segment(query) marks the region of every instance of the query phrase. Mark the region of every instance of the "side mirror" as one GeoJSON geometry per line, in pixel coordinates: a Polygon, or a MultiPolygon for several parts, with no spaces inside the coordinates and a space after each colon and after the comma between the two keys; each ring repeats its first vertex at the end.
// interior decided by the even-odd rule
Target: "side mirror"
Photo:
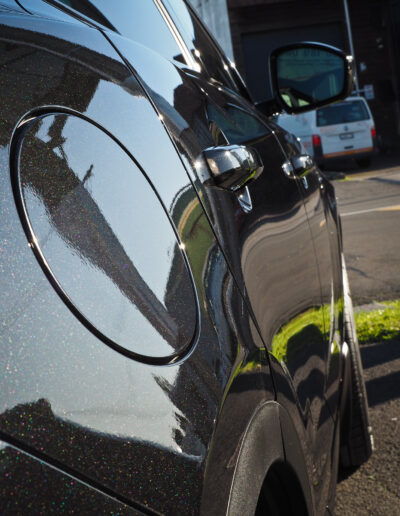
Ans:
{"type": "Polygon", "coordinates": [[[270,68],[272,84],[277,101],[285,111],[291,114],[312,110],[335,101],[343,99],[352,93],[354,76],[352,56],[347,56],[338,49],[327,45],[316,43],[304,42],[281,47],[273,51],[270,58],[270,68]]]}

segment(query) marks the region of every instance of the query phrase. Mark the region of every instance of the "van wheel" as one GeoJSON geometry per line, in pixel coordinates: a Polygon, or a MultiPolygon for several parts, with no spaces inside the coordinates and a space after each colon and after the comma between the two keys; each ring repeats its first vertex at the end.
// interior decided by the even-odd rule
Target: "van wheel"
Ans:
{"type": "Polygon", "coordinates": [[[343,265],[344,301],[344,337],[349,349],[348,359],[350,362],[350,380],[346,395],[346,400],[344,413],[342,419],[341,430],[340,463],[341,467],[345,469],[358,467],[369,459],[373,450],[373,441],[372,430],[369,420],[367,395],[366,391],[361,358],[357,337],[351,296],[348,281],[346,268],[343,265]]]}
{"type": "Polygon", "coordinates": [[[370,157],[366,158],[362,158],[356,159],[357,166],[360,168],[369,168],[371,164],[371,160],[372,161],[370,157]]]}

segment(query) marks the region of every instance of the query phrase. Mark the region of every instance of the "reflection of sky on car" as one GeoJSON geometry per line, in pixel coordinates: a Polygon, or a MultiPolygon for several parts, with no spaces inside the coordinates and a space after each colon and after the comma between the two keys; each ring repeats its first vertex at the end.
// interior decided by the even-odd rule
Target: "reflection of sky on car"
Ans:
{"type": "MultiPolygon", "coordinates": [[[[136,306],[126,297],[121,295],[121,291],[118,284],[114,283],[105,273],[89,261],[85,260],[84,278],[82,278],[82,256],[71,250],[68,256],[65,260],[66,244],[55,228],[49,225],[45,228],[43,224],[39,227],[42,234],[36,235],[45,258],[51,256],[50,267],[70,298],[84,314],[90,306],[90,322],[103,331],[108,337],[113,337],[117,344],[129,343],[132,339],[136,340],[140,329],[140,339],[143,345],[147,342],[152,343],[151,350],[161,355],[168,354],[169,350],[161,340],[160,334],[151,324],[148,319],[144,318],[136,306]],[[51,267],[54,263],[62,268],[62,275],[56,267],[51,267]],[[107,322],[106,327],[108,331],[104,329],[100,322],[107,322]],[[160,349],[156,350],[156,342],[160,342],[160,349]],[[84,288],[90,285],[90,289],[84,288]],[[107,292],[106,299],[103,297],[107,292]],[[97,299],[97,303],[92,302],[97,299]]],[[[44,204],[36,197],[32,195],[25,201],[29,207],[29,213],[32,220],[46,220],[44,204]]],[[[166,284],[166,278],[160,277],[166,284]]],[[[59,210],[62,214],[62,205],[59,210]]]]}
{"type": "MultiPolygon", "coordinates": [[[[97,21],[108,26],[125,37],[138,41],[142,44],[154,49],[157,49],[160,54],[168,58],[181,55],[181,51],[175,40],[172,36],[168,27],[158,9],[153,1],[141,1],[137,3],[130,0],[119,0],[117,9],[115,3],[108,0],[93,0],[90,2],[82,2],[82,12],[86,15],[87,3],[92,4],[98,9],[97,15],[92,9],[90,15],[97,21]],[[151,32],[147,27],[152,26],[151,32]],[[105,23],[104,18],[109,22],[105,23]]],[[[67,4],[69,3],[65,0],[60,0],[67,4]]]]}
{"type": "MultiPolygon", "coordinates": [[[[115,188],[116,175],[114,173],[127,164],[114,161],[122,154],[108,154],[101,152],[101,162],[94,162],[93,172],[95,173],[97,167],[109,171],[109,175],[103,173],[93,181],[88,180],[86,187],[97,204],[103,210],[103,214],[117,236],[119,241],[124,243],[124,247],[128,256],[134,257],[135,267],[141,271],[141,275],[159,298],[163,298],[165,293],[170,269],[170,259],[173,252],[173,245],[170,232],[157,232],[157,241],[154,234],[143,231],[139,224],[134,224],[132,219],[139,220],[153,216],[157,217],[159,213],[149,213],[148,204],[148,197],[134,191],[134,178],[126,177],[126,189],[115,188]],[[157,257],[157,268],[154,268],[152,257],[157,257]],[[113,193],[118,195],[112,199],[113,193]],[[121,194],[126,194],[124,199],[121,194]],[[160,258],[164,255],[164,259],[160,258]]],[[[75,137],[77,129],[76,122],[73,118],[68,118],[62,133],[66,140],[63,146],[68,156],[68,163],[78,177],[82,180],[93,162],[94,156],[88,156],[84,149],[77,149],[76,145],[79,140],[75,137]],[[73,148],[69,145],[72,140],[73,148]]],[[[162,221],[150,220],[151,226],[156,227],[162,221]]],[[[86,142],[82,141],[83,147],[86,142]]],[[[118,174],[118,179],[122,177],[118,174]]]]}
{"type": "MultiPolygon", "coordinates": [[[[108,129],[108,120],[115,118],[114,109],[109,103],[108,99],[114,96],[118,87],[118,107],[121,112],[132,113],[132,118],[126,117],[118,117],[118,134],[124,135],[124,143],[129,149],[133,149],[134,156],[140,164],[147,163],[145,173],[155,171],[158,190],[162,192],[165,206],[170,206],[176,195],[177,187],[175,174],[181,169],[181,163],[178,156],[174,151],[173,157],[177,163],[177,168],[171,171],[166,167],[160,170],[160,156],[171,156],[171,143],[161,122],[155,119],[158,125],[152,124],[151,128],[153,137],[149,139],[149,126],[145,126],[143,131],[131,130],[146,120],[155,118],[154,111],[145,98],[136,97],[134,105],[132,105],[132,92],[125,90],[110,82],[100,81],[86,111],[86,115],[90,118],[97,119],[101,116],[100,122],[104,121],[104,127],[108,129]]],[[[150,88],[154,87],[154,92],[159,89],[158,85],[164,81],[163,69],[159,66],[151,69],[152,73],[141,77],[150,88]]],[[[163,88],[163,95],[169,91],[174,91],[182,82],[178,72],[170,73],[175,68],[161,57],[158,62],[168,67],[168,79],[170,88],[163,88]]],[[[143,61],[143,67],[145,67],[146,51],[142,55],[139,51],[135,56],[143,61]]],[[[174,100],[172,92],[170,98],[164,96],[165,101],[174,106],[174,100]]]]}
{"type": "MultiPolygon", "coordinates": [[[[0,292],[9,294],[0,296],[0,339],[2,343],[2,353],[0,357],[0,368],[4,373],[0,401],[0,413],[18,404],[34,402],[43,397],[48,400],[55,415],[61,418],[105,434],[133,437],[157,442],[176,449],[173,432],[177,425],[175,415],[179,411],[165,392],[160,396],[161,389],[154,378],[156,374],[173,386],[179,370],[178,366],[166,367],[147,366],[126,358],[105,345],[77,322],[74,316],[66,310],[65,306],[41,271],[35,257],[28,247],[26,237],[19,223],[16,209],[7,209],[12,193],[8,175],[3,173],[0,177],[0,209],[2,220],[0,227],[0,245],[14,260],[1,262],[0,292]],[[21,325],[21,318],[27,324],[21,325]],[[12,384],[6,382],[9,376],[12,384]]],[[[8,170],[8,147],[0,147],[0,170],[8,170]]]]}
{"type": "Polygon", "coordinates": [[[175,320],[164,306],[179,283],[178,270],[182,278],[181,287],[187,284],[189,291],[188,302],[195,303],[190,294],[191,287],[172,227],[158,199],[143,175],[130,158],[109,138],[102,132],[78,118],[61,115],[44,117],[34,128],[42,123],[39,136],[32,140],[32,129],[28,133],[21,157],[21,173],[24,199],[35,236],[51,270],[74,305],[105,335],[118,344],[133,350],[149,348],[149,355],[166,356],[172,351],[170,346],[179,348],[185,343],[175,320]],[[37,154],[43,165],[30,165],[30,156],[37,154]],[[42,137],[49,141],[47,146],[37,143],[42,137]]]}

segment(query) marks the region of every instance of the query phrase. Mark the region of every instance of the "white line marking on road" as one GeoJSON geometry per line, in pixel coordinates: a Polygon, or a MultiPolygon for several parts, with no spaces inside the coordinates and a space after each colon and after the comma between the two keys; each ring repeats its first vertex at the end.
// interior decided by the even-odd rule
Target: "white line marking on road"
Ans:
{"type": "Polygon", "coordinates": [[[342,213],[341,214],[342,217],[350,216],[364,214],[377,211],[379,212],[392,211],[396,211],[400,210],[400,206],[398,205],[396,206],[380,207],[363,210],[355,211],[354,212],[342,213]]]}

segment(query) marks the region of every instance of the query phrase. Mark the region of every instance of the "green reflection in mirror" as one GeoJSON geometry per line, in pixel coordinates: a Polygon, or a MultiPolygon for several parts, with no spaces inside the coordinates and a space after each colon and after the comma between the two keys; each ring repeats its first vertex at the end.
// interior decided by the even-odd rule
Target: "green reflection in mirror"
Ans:
{"type": "Polygon", "coordinates": [[[339,96],[344,89],[345,73],[345,69],[343,59],[338,55],[328,50],[307,48],[296,48],[282,52],[277,59],[277,77],[279,94],[288,107],[297,108],[321,102],[339,96]]]}

